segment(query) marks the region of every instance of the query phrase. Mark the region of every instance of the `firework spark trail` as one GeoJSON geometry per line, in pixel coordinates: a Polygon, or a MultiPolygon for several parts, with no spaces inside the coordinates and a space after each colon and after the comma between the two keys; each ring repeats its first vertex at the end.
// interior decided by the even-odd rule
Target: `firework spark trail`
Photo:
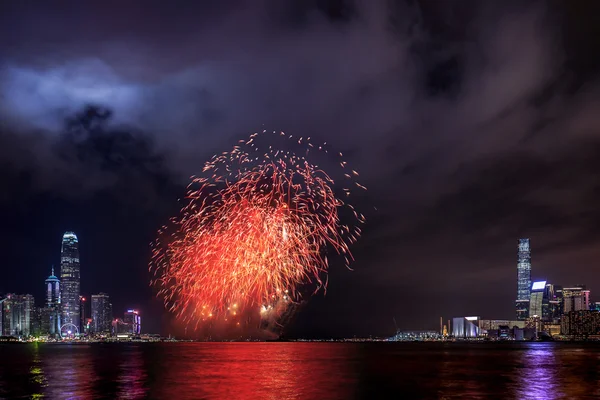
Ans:
{"type": "MultiPolygon", "coordinates": [[[[181,215],[171,221],[176,231],[169,236],[169,227],[163,227],[154,245],[150,269],[154,277],[151,284],[158,288],[158,295],[163,298],[167,308],[186,321],[201,321],[217,317],[232,318],[246,310],[263,307],[275,299],[296,300],[300,295],[297,290],[300,285],[314,283],[316,292],[327,285],[322,281],[328,270],[327,246],[344,256],[347,265],[353,260],[349,247],[360,235],[360,224],[364,222],[364,216],[336,196],[333,189],[334,181],[328,174],[307,160],[310,149],[315,149],[309,138],[300,138],[296,143],[303,146],[304,157],[269,145],[267,152],[259,153],[258,141],[269,133],[251,134],[248,140],[240,142],[232,151],[213,156],[203,167],[204,177],[194,177],[188,189],[188,204],[181,210],[181,215]],[[342,226],[338,210],[347,205],[355,219],[351,224],[342,226]]],[[[359,173],[350,169],[345,178],[362,190],[366,188],[353,180],[359,173]]],[[[315,151],[326,152],[324,143],[315,151]]],[[[281,132],[281,136],[287,141],[293,138],[281,132]]],[[[350,194],[350,188],[343,188],[345,195],[350,194]]],[[[346,168],[346,161],[340,161],[341,168],[346,168]]]]}

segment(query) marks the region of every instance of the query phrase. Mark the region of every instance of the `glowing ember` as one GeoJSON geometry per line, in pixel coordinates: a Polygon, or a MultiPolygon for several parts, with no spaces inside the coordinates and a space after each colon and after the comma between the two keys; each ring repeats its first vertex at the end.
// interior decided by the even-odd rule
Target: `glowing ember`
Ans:
{"type": "MultiPolygon", "coordinates": [[[[310,283],[316,285],[315,292],[326,286],[327,261],[326,250],[328,246],[343,255],[347,266],[352,259],[348,245],[357,240],[364,217],[351,206],[335,196],[332,179],[323,171],[308,161],[309,149],[325,152],[324,146],[314,147],[308,138],[295,141],[302,146],[304,155],[300,156],[291,151],[278,150],[269,145],[267,153],[259,153],[257,142],[269,135],[264,132],[260,135],[255,133],[230,152],[225,152],[206,162],[203,171],[206,176],[193,178],[188,191],[189,202],[182,210],[180,216],[172,220],[176,233],[167,234],[169,227],[163,227],[154,246],[150,270],[154,276],[152,284],[156,286],[168,309],[187,321],[202,321],[220,317],[233,319],[245,310],[254,310],[263,316],[273,309],[281,309],[281,304],[299,299],[298,286],[310,283]],[[342,226],[338,212],[342,206],[349,207],[354,217],[353,224],[342,226]]],[[[352,180],[359,174],[350,169],[345,178],[352,180]]],[[[340,167],[348,169],[345,161],[339,161],[340,167]]],[[[292,136],[284,138],[286,143],[291,143],[292,136]]],[[[365,189],[360,183],[353,182],[354,186],[365,189]]],[[[349,195],[350,189],[345,188],[345,194],[349,195]]]]}

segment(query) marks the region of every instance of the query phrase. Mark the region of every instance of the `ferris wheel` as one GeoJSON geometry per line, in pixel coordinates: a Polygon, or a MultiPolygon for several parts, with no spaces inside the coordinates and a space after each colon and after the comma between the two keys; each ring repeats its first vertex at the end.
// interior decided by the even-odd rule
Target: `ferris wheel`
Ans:
{"type": "Polygon", "coordinates": [[[77,326],[71,323],[67,323],[63,325],[62,325],[60,330],[60,334],[62,338],[72,338],[79,335],[79,330],[77,326]]]}

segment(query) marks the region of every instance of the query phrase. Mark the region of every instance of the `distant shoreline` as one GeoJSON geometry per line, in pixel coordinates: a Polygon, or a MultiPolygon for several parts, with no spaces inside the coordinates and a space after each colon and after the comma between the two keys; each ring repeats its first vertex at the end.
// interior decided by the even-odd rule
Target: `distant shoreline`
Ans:
{"type": "Polygon", "coordinates": [[[179,344],[183,343],[206,344],[251,344],[256,343],[260,344],[287,343],[295,343],[293,344],[307,343],[368,344],[378,343],[397,344],[416,344],[420,345],[433,344],[456,345],[502,345],[551,343],[562,344],[595,345],[600,345],[600,340],[566,340],[544,341],[483,341],[471,340],[449,341],[398,341],[376,340],[366,340],[362,341],[354,340],[300,340],[278,341],[228,341],[176,340],[167,340],[165,341],[91,341],[87,342],[81,341],[51,341],[47,342],[39,341],[6,341],[0,342],[0,345],[6,344],[15,345],[41,344],[48,345],[68,346],[75,345],[135,345],[162,344],[179,344]]]}

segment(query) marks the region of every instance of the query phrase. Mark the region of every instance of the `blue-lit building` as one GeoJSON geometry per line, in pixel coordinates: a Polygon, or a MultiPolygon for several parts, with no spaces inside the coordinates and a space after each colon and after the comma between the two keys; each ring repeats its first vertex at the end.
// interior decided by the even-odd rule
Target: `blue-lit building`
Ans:
{"type": "Polygon", "coordinates": [[[455,338],[464,338],[462,339],[475,338],[480,336],[480,329],[478,323],[481,318],[474,316],[472,317],[461,317],[453,318],[452,327],[452,333],[455,338]]]}
{"type": "Polygon", "coordinates": [[[531,281],[531,263],[530,242],[528,238],[523,238],[518,241],[517,279],[517,298],[515,303],[516,309],[516,316],[517,320],[525,320],[529,315],[529,308],[531,281]]]}
{"type": "Polygon", "coordinates": [[[125,312],[124,316],[123,321],[127,326],[127,333],[135,335],[139,335],[141,332],[141,318],[137,310],[130,309],[125,312]]]}
{"type": "Polygon", "coordinates": [[[529,314],[529,318],[538,317],[536,318],[542,319],[543,313],[544,296],[546,292],[546,281],[538,281],[532,283],[531,290],[530,303],[529,314]]]}
{"type": "Polygon", "coordinates": [[[543,322],[548,323],[560,324],[560,318],[562,314],[562,287],[560,286],[549,283],[546,283],[543,299],[542,306],[542,311],[541,318],[543,322]]]}
{"type": "Polygon", "coordinates": [[[42,326],[48,326],[48,333],[43,328],[41,333],[45,334],[56,335],[60,333],[61,322],[60,313],[61,298],[60,287],[60,282],[54,273],[54,268],[52,268],[51,275],[45,280],[46,288],[46,310],[40,313],[43,320],[42,326]]]}
{"type": "Polygon", "coordinates": [[[61,335],[76,335],[81,331],[80,324],[80,264],[78,244],[78,239],[74,232],[65,232],[62,239],[61,256],[61,277],[60,281],[61,289],[61,335]]]}

